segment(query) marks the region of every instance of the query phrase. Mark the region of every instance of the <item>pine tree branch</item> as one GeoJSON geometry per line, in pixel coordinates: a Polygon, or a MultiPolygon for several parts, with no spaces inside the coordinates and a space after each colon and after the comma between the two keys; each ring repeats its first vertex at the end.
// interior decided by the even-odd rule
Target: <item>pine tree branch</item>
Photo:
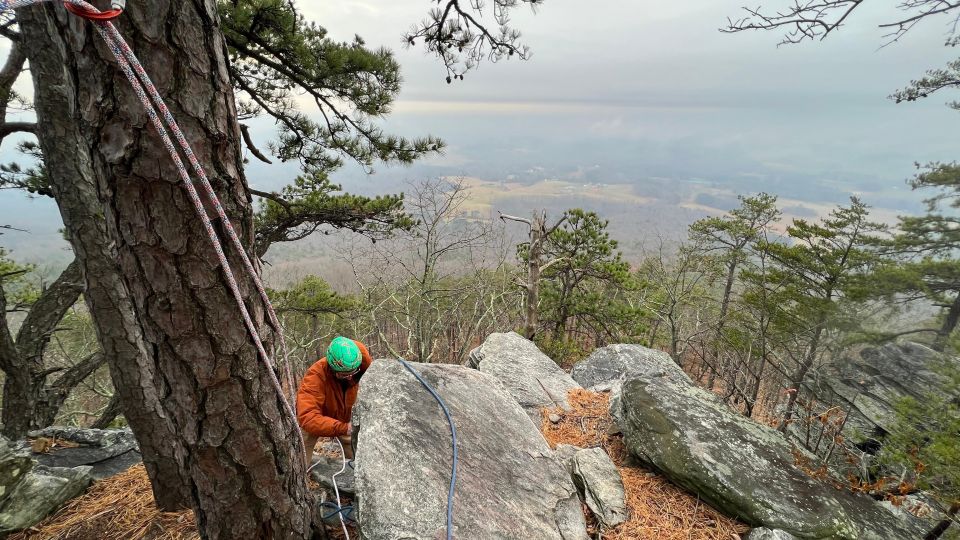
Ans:
{"type": "Polygon", "coordinates": [[[78,261],[74,260],[47,289],[43,291],[38,299],[31,307],[21,326],[16,338],[17,347],[20,351],[23,358],[26,362],[38,363],[42,361],[43,349],[69,308],[75,304],[84,289],[80,265],[78,261]]]}
{"type": "Polygon", "coordinates": [[[63,391],[68,391],[79,384],[98,369],[106,363],[106,356],[101,352],[97,352],[88,356],[73,366],[69,368],[49,386],[63,391]]]}
{"type": "Polygon", "coordinates": [[[247,147],[256,158],[267,164],[273,164],[254,144],[247,125],[239,123],[242,137],[247,147]]]}

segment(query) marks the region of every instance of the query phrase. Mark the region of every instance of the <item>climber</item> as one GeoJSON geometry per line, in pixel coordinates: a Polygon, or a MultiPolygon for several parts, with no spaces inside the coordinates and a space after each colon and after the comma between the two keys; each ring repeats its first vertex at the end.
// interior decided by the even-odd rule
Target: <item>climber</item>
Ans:
{"type": "Polygon", "coordinates": [[[353,459],[353,450],[351,438],[351,418],[352,408],[357,396],[359,381],[372,361],[365,344],[340,336],[330,342],[326,356],[313,364],[308,370],[301,383],[297,397],[297,417],[303,433],[306,450],[306,461],[309,467],[312,458],[314,446],[320,437],[337,437],[342,444],[346,459],[353,459]]]}

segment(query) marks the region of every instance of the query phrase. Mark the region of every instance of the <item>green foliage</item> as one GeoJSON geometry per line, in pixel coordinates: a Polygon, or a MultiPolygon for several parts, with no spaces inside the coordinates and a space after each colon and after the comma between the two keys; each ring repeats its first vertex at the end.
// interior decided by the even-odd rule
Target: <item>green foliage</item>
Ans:
{"type": "MultiPolygon", "coordinates": [[[[689,228],[690,247],[711,258],[724,267],[726,277],[718,303],[719,307],[716,319],[715,348],[719,348],[722,342],[735,349],[750,351],[753,341],[750,336],[753,332],[743,332],[744,326],[729,327],[727,319],[731,317],[730,310],[739,269],[750,261],[752,247],[764,238],[771,223],[775,222],[781,214],[776,205],[776,197],[765,192],[749,197],[739,196],[740,206],[732,210],[726,215],[702,219],[695,222],[689,228]]],[[[719,356],[719,351],[713,356],[719,356]]]]}
{"type": "Polygon", "coordinates": [[[263,256],[271,243],[299,240],[326,225],[380,238],[396,228],[410,227],[411,221],[402,211],[402,194],[371,198],[342,192],[340,186],[329,181],[328,175],[343,165],[344,157],[353,160],[370,171],[376,162],[407,164],[443,148],[441,140],[429,136],[410,140],[385,133],[374,121],[388,114],[401,86],[400,68],[389,49],[369,50],[358,36],[350,44],[329,39],[326,29],[305,20],[288,0],[221,0],[218,6],[231,57],[231,76],[237,92],[241,120],[265,114],[275,119],[279,127],[278,140],[270,145],[271,154],[284,161],[297,159],[304,173],[280,193],[253,192],[265,199],[257,213],[257,252],[263,256]],[[296,97],[306,95],[316,104],[321,121],[316,121],[297,106],[296,97]]]}
{"type": "Polygon", "coordinates": [[[270,149],[281,160],[299,159],[307,174],[327,173],[341,166],[345,155],[370,169],[376,161],[409,163],[442,147],[442,142],[432,136],[411,140],[387,134],[372,121],[389,113],[401,83],[399,66],[388,49],[369,50],[358,36],[350,43],[337,42],[329,38],[325,29],[304,19],[288,0],[220,0],[218,4],[223,29],[231,54],[231,75],[236,89],[250,100],[240,107],[249,116],[264,113],[276,119],[280,125],[279,139],[270,149]],[[324,122],[316,122],[296,107],[295,96],[305,93],[318,107],[324,122]]]}
{"type": "Polygon", "coordinates": [[[950,382],[945,392],[932,393],[919,400],[909,397],[903,399],[896,405],[897,420],[884,440],[879,462],[892,472],[919,472],[916,479],[919,488],[930,491],[946,505],[960,501],[960,365],[953,359],[944,362],[939,371],[950,382]]]}
{"type": "Polygon", "coordinates": [[[576,320],[577,325],[588,329],[599,335],[612,337],[635,332],[638,312],[626,304],[622,293],[632,285],[629,264],[623,260],[616,241],[611,239],[607,231],[608,221],[600,219],[596,213],[577,209],[565,211],[563,224],[550,233],[544,246],[544,258],[548,261],[557,261],[543,271],[540,304],[540,321],[552,329],[554,341],[562,338],[570,320],[576,320]]]}
{"type": "MultiPolygon", "coordinates": [[[[945,68],[928,70],[922,78],[911,81],[907,87],[893,93],[890,97],[898,103],[905,101],[915,101],[919,99],[928,97],[935,92],[943,89],[960,87],[960,59],[948,63],[945,68]]],[[[946,104],[951,108],[960,110],[960,101],[951,101],[946,104]]],[[[955,45],[958,38],[954,37],[955,45]]]]}
{"type": "Polygon", "coordinates": [[[25,141],[17,144],[17,151],[33,159],[35,163],[32,167],[24,168],[19,163],[0,164],[0,189],[19,189],[27,192],[32,195],[53,197],[39,145],[33,141],[25,141]]]}
{"type": "Polygon", "coordinates": [[[288,289],[280,290],[269,290],[268,293],[278,312],[283,313],[297,313],[307,315],[339,314],[354,308],[356,304],[355,299],[335,293],[322,278],[310,275],[298,282],[288,289]]]}
{"type": "MultiPolygon", "coordinates": [[[[4,249],[0,246],[0,284],[5,294],[9,310],[18,310],[26,308],[36,300],[40,292],[34,283],[27,278],[36,268],[32,265],[24,265],[14,261],[4,249]]],[[[0,314],[0,316],[7,316],[4,314],[0,314]]]]}
{"type": "Polygon", "coordinates": [[[909,182],[913,189],[922,189],[934,192],[926,200],[927,213],[920,216],[901,216],[897,234],[891,239],[878,244],[881,250],[898,258],[880,267],[870,279],[869,296],[904,301],[922,300],[946,308],[944,319],[938,331],[934,347],[941,351],[956,325],[960,299],[960,262],[955,255],[960,247],[960,217],[945,211],[960,207],[960,167],[956,164],[930,163],[909,182]]]}
{"type": "Polygon", "coordinates": [[[297,177],[292,185],[285,187],[280,195],[266,194],[255,217],[257,252],[262,255],[272,243],[300,240],[324,226],[350,230],[375,239],[385,237],[396,229],[408,229],[414,222],[403,210],[403,194],[371,197],[343,193],[340,186],[332,183],[324,173],[317,173],[313,175],[297,177]]]}
{"type": "Polygon", "coordinates": [[[535,342],[540,349],[547,356],[552,359],[560,366],[567,369],[590,354],[593,350],[592,343],[585,344],[581,344],[574,340],[570,340],[565,338],[554,338],[544,333],[539,336],[535,337],[535,342]]]}
{"type": "Polygon", "coordinates": [[[731,210],[727,215],[704,218],[693,223],[689,229],[690,242],[702,246],[703,251],[716,255],[723,263],[735,265],[747,259],[749,246],[759,240],[762,230],[781,215],[776,206],[776,196],[761,193],[754,196],[737,196],[741,207],[731,210]]]}
{"type": "Polygon", "coordinates": [[[866,276],[883,262],[881,255],[871,248],[888,227],[868,220],[868,206],[852,196],[850,206],[836,208],[822,223],[813,223],[798,218],[787,229],[787,242],[763,241],[758,247],[768,254],[772,263],[763,279],[768,285],[777,284],[777,302],[787,317],[783,322],[801,332],[805,328],[813,330],[822,329],[827,322],[837,323],[835,316],[844,313],[838,309],[840,300],[862,298],[864,289],[870,286],[866,276]]]}

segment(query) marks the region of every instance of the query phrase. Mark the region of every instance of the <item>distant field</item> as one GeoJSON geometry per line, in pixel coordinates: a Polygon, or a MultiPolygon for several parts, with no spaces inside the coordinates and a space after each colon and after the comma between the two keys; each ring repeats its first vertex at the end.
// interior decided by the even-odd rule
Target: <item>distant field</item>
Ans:
{"type": "MultiPolygon", "coordinates": [[[[460,217],[495,220],[500,212],[517,215],[528,215],[535,209],[544,209],[554,218],[567,209],[577,207],[596,212],[609,221],[609,230],[629,260],[637,261],[646,250],[654,248],[660,239],[671,242],[684,238],[689,223],[706,216],[719,215],[738,205],[736,193],[712,183],[656,177],[643,178],[629,183],[576,182],[571,180],[545,179],[527,183],[509,180],[500,181],[471,177],[460,177],[468,189],[468,198],[462,207],[460,217]]],[[[62,226],[55,205],[50,200],[33,200],[15,204],[9,200],[0,207],[7,223],[28,229],[28,233],[8,232],[0,236],[0,245],[21,261],[37,263],[53,272],[67,264],[71,253],[58,230],[62,226]]],[[[347,262],[333,256],[335,242],[369,242],[361,237],[334,233],[329,236],[317,235],[293,244],[274,246],[268,254],[265,270],[268,281],[278,287],[309,274],[317,274],[329,280],[339,290],[350,288],[352,280],[347,262]]],[[[827,215],[836,205],[782,197],[779,202],[784,218],[777,227],[781,232],[793,218],[814,219],[827,215]]],[[[873,208],[873,220],[894,223],[899,212],[884,208],[873,208]]],[[[872,200],[891,200],[888,194],[862,194],[868,205],[872,200]]],[[[515,223],[507,230],[516,239],[524,234],[515,223]]]]}

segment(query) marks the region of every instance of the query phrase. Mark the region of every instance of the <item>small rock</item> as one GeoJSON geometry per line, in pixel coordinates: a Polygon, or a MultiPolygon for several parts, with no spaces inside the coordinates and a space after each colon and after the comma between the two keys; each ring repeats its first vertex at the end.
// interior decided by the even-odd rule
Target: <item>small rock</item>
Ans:
{"type": "Polygon", "coordinates": [[[578,452],[574,455],[573,464],[573,476],[574,482],[580,490],[587,505],[604,527],[613,527],[625,521],[627,517],[627,512],[624,486],[619,471],[616,466],[602,448],[590,448],[578,452]]]}
{"type": "Polygon", "coordinates": [[[89,473],[91,467],[60,468],[37,465],[22,480],[4,501],[0,509],[0,536],[10,532],[24,529],[33,526],[58,508],[65,502],[78,495],[90,485],[92,479],[89,473]]]}
{"type": "Polygon", "coordinates": [[[575,454],[583,449],[576,446],[560,443],[554,450],[554,456],[564,467],[571,476],[573,475],[574,463],[573,461],[575,454]]]}
{"type": "Polygon", "coordinates": [[[549,417],[549,421],[554,424],[559,424],[562,419],[560,415],[556,414],[550,414],[549,417]]]}
{"type": "Polygon", "coordinates": [[[320,484],[329,489],[332,493],[334,489],[333,479],[333,475],[337,474],[336,481],[336,488],[342,496],[354,497],[355,491],[354,470],[352,466],[348,465],[344,471],[340,473],[343,468],[343,462],[341,458],[332,458],[321,455],[313,458],[311,473],[311,477],[320,484]]]}
{"type": "Polygon", "coordinates": [[[130,429],[110,429],[106,430],[54,426],[30,433],[35,438],[31,443],[34,459],[41,464],[49,467],[68,468],[88,465],[92,467],[90,474],[95,480],[105,479],[121,472],[142,461],[137,443],[130,429]],[[76,447],[60,447],[52,443],[57,441],[68,441],[76,444],[76,447]]]}

